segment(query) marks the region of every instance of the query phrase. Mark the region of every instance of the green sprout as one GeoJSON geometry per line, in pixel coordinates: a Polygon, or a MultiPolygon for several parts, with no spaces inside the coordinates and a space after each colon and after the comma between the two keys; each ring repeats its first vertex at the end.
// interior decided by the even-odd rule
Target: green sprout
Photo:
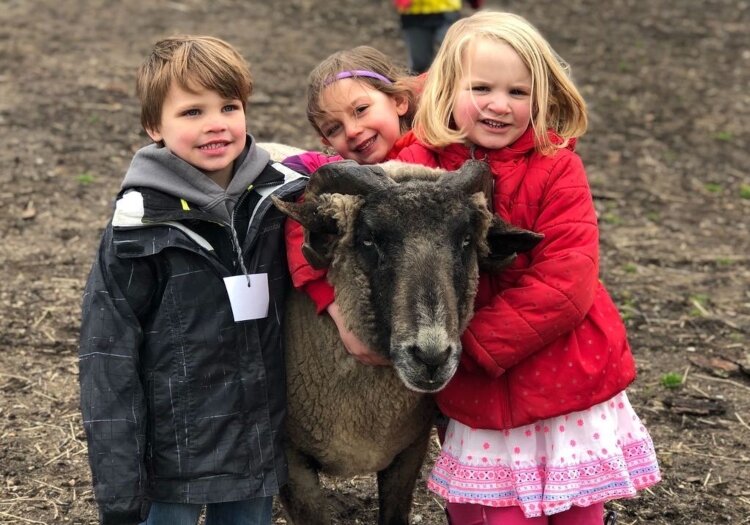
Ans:
{"type": "Polygon", "coordinates": [[[709,297],[704,294],[697,294],[689,297],[689,301],[693,307],[690,311],[690,315],[696,317],[705,317],[709,315],[709,311],[706,307],[709,301],[709,297]]]}
{"type": "Polygon", "coordinates": [[[663,387],[670,389],[675,389],[681,387],[683,384],[683,376],[678,373],[671,372],[661,375],[660,382],[663,387]]]}
{"type": "Polygon", "coordinates": [[[638,312],[635,300],[631,293],[626,291],[622,294],[622,298],[619,309],[621,317],[625,321],[632,319],[638,312]]]}
{"type": "Polygon", "coordinates": [[[750,184],[743,183],[740,187],[740,197],[743,199],[750,199],[750,184]]]}
{"type": "Polygon", "coordinates": [[[620,217],[616,214],[612,212],[607,212],[602,215],[602,219],[605,223],[609,224],[616,225],[620,224],[622,222],[620,217]]]}
{"type": "Polygon", "coordinates": [[[713,138],[716,140],[725,142],[729,142],[733,139],[733,135],[731,132],[727,131],[719,131],[713,134],[713,138]]]}
{"type": "Polygon", "coordinates": [[[76,177],[77,182],[82,185],[85,186],[90,184],[94,182],[94,177],[91,173],[87,172],[83,172],[76,177]]]}
{"type": "Polygon", "coordinates": [[[704,184],[704,188],[708,191],[712,193],[718,193],[722,190],[722,186],[720,184],[716,183],[709,182],[704,184]]]}

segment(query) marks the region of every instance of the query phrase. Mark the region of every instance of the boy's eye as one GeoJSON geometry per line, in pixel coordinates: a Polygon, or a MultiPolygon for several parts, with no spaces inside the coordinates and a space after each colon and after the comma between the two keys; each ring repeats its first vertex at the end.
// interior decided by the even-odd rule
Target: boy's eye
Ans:
{"type": "Polygon", "coordinates": [[[196,116],[200,114],[200,110],[199,110],[195,108],[192,109],[184,110],[183,115],[188,116],[196,116]]]}
{"type": "Polygon", "coordinates": [[[235,103],[231,104],[227,104],[221,109],[225,112],[237,111],[242,107],[238,104],[233,104],[235,103]]]}

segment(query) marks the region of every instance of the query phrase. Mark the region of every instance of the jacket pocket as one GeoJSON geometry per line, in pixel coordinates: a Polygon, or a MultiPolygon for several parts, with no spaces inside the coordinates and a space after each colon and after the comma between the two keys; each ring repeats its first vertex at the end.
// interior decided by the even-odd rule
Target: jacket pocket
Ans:
{"type": "Polygon", "coordinates": [[[149,405],[149,424],[151,428],[149,448],[151,457],[151,468],[154,478],[187,479],[224,475],[245,475],[249,469],[249,460],[242,414],[240,409],[242,386],[240,380],[225,376],[221,381],[209,381],[205,378],[189,380],[171,377],[152,383],[149,405]]]}
{"type": "Polygon", "coordinates": [[[190,473],[196,477],[223,475],[246,475],[249,471],[249,455],[246,437],[248,430],[245,424],[242,408],[243,393],[244,389],[239,372],[219,378],[196,380],[191,389],[192,394],[189,406],[190,420],[188,427],[191,437],[191,456],[190,473]]]}
{"type": "Polygon", "coordinates": [[[150,459],[150,470],[155,478],[179,478],[183,472],[183,467],[181,463],[187,454],[187,448],[185,440],[184,424],[179,423],[184,420],[184,415],[179,409],[180,390],[176,381],[169,377],[161,377],[154,375],[148,382],[148,417],[149,435],[148,452],[150,459]]]}

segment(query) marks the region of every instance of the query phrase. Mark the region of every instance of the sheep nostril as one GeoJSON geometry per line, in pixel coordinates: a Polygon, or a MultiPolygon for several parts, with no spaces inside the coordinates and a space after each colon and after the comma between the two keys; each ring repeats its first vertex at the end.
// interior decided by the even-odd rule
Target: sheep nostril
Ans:
{"type": "Polygon", "coordinates": [[[429,369],[434,370],[446,363],[453,350],[450,345],[441,351],[438,351],[430,348],[426,349],[416,345],[411,345],[408,350],[413,356],[415,360],[424,364],[429,369]]]}

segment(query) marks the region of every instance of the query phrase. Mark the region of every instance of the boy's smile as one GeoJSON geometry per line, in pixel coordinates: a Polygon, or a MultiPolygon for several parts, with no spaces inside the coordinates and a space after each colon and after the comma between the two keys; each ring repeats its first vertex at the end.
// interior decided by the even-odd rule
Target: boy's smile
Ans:
{"type": "Polygon", "coordinates": [[[200,170],[222,187],[226,188],[232,176],[233,161],[243,152],[246,141],[246,128],[245,113],[240,100],[225,99],[218,92],[198,86],[192,86],[189,91],[173,82],[164,101],[159,130],[148,130],[149,136],[155,141],[164,141],[165,146],[174,154],[200,170]]]}

